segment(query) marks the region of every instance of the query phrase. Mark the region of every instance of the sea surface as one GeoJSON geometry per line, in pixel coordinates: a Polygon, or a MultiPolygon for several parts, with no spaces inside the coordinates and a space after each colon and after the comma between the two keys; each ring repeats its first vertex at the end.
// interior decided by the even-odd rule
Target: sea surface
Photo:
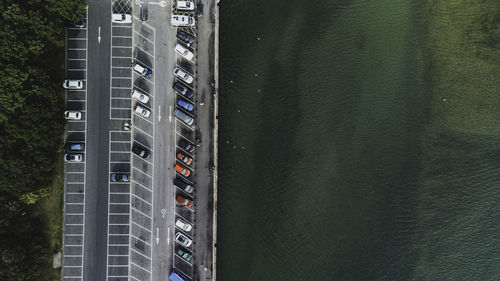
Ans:
{"type": "Polygon", "coordinates": [[[457,139],[451,134],[434,134],[432,147],[427,146],[424,138],[432,121],[427,70],[429,64],[419,44],[426,33],[424,1],[372,0],[329,0],[323,1],[285,0],[221,0],[220,63],[220,113],[218,237],[217,248],[217,279],[222,281],[367,280],[500,280],[500,140],[473,135],[457,139]]]}

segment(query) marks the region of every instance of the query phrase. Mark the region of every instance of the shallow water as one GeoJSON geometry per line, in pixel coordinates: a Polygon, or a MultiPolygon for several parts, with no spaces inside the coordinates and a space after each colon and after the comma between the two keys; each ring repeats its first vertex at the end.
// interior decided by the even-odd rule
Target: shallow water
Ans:
{"type": "MultiPolygon", "coordinates": [[[[457,140],[452,147],[439,147],[434,161],[425,158],[429,148],[422,145],[422,134],[430,121],[430,108],[423,55],[418,43],[423,34],[421,5],[406,1],[322,1],[314,5],[308,1],[260,1],[222,0],[221,8],[220,154],[218,257],[218,280],[361,280],[384,279],[400,280],[471,279],[500,276],[498,271],[499,251],[490,248],[498,243],[500,238],[491,238],[492,231],[499,231],[499,216],[490,212],[499,208],[487,197],[499,199],[498,187],[500,165],[493,155],[486,160],[480,156],[469,161],[455,162],[447,156],[463,144],[457,140]],[[462,206],[471,203],[471,195],[477,204],[466,211],[462,206]],[[486,187],[482,194],[475,194],[477,184],[486,187]],[[485,222],[496,221],[484,230],[485,222]],[[473,175],[462,172],[471,169],[475,171],[473,175]]],[[[489,145],[499,143],[491,140],[470,149],[483,156],[488,153],[489,145]]],[[[449,136],[442,135],[444,143],[449,136]]]]}

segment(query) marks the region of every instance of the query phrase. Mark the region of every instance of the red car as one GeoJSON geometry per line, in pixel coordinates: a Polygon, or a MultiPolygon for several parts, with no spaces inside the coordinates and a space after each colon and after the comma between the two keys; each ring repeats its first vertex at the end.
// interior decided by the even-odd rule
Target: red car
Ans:
{"type": "Polygon", "coordinates": [[[176,201],[184,206],[189,207],[191,207],[193,205],[193,201],[179,195],[179,196],[176,197],[176,201]]]}
{"type": "Polygon", "coordinates": [[[178,153],[177,158],[179,160],[183,162],[184,164],[189,166],[191,164],[193,159],[192,158],[185,155],[181,153],[178,153]]]}
{"type": "Polygon", "coordinates": [[[184,176],[184,177],[188,177],[190,175],[190,171],[186,168],[181,165],[177,164],[174,167],[175,171],[184,176]]]}

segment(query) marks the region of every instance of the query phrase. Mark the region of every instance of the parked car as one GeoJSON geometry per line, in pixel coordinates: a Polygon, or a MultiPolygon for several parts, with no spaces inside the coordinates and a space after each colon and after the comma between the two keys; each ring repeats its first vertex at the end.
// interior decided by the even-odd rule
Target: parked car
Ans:
{"type": "Polygon", "coordinates": [[[176,226],[184,231],[188,232],[191,231],[192,227],[192,225],[185,221],[181,219],[177,219],[175,224],[176,226]]]}
{"type": "Polygon", "coordinates": [[[132,93],[132,97],[138,101],[145,104],[149,101],[149,96],[145,94],[138,90],[134,89],[132,93]]]}
{"type": "Polygon", "coordinates": [[[81,120],[82,115],[80,111],[65,111],[64,116],[65,114],[65,119],[74,120],[81,120]]]}
{"type": "Polygon", "coordinates": [[[187,125],[191,126],[194,122],[194,118],[188,115],[180,110],[176,108],[173,113],[175,117],[186,123],[187,125]]]}
{"type": "Polygon", "coordinates": [[[190,170],[186,168],[179,164],[177,164],[174,166],[174,170],[180,174],[185,177],[188,177],[190,174],[190,170]]]}
{"type": "Polygon", "coordinates": [[[71,22],[68,24],[72,27],[79,28],[84,28],[86,25],[86,19],[79,19],[79,20],[75,22],[71,22]]]}
{"type": "Polygon", "coordinates": [[[186,140],[182,138],[179,141],[178,146],[188,152],[191,153],[194,151],[195,146],[186,140]]]}
{"type": "Polygon", "coordinates": [[[175,67],[173,72],[175,76],[182,80],[183,81],[189,84],[191,84],[192,83],[194,79],[192,75],[189,74],[180,68],[179,67],[175,67]]]}
{"type": "Polygon", "coordinates": [[[180,232],[177,232],[175,236],[175,241],[182,245],[186,247],[188,247],[192,244],[192,240],[187,237],[187,236],[180,232]]]}
{"type": "Polygon", "coordinates": [[[179,82],[175,82],[173,85],[173,89],[185,97],[189,99],[191,99],[194,95],[193,91],[192,91],[181,83],[179,82]]]}
{"type": "Polygon", "coordinates": [[[83,154],[79,154],[78,152],[77,154],[71,153],[67,153],[69,154],[65,154],[64,157],[65,161],[70,162],[81,162],[83,158],[83,154]]]}
{"type": "Polygon", "coordinates": [[[146,78],[147,78],[151,77],[152,73],[152,71],[148,69],[148,68],[137,63],[132,63],[132,65],[131,65],[134,71],[135,71],[146,78]]]}
{"type": "Polygon", "coordinates": [[[184,259],[189,262],[192,258],[192,254],[188,253],[188,252],[181,249],[178,249],[177,254],[178,255],[184,259]]]}
{"type": "Polygon", "coordinates": [[[176,35],[178,39],[188,44],[190,44],[194,43],[195,38],[194,36],[183,31],[177,31],[177,35],[176,35]]]}
{"type": "Polygon", "coordinates": [[[181,189],[185,192],[189,194],[191,194],[193,192],[194,188],[193,186],[187,183],[180,179],[181,178],[176,177],[174,180],[174,185],[175,185],[181,189]]]}
{"type": "Polygon", "coordinates": [[[178,43],[175,47],[175,51],[180,55],[186,59],[191,61],[193,59],[194,55],[189,49],[178,43]]]}
{"type": "Polygon", "coordinates": [[[85,144],[83,143],[67,143],[65,149],[66,152],[68,153],[78,151],[84,151],[85,149],[85,144]]]}
{"type": "Polygon", "coordinates": [[[147,109],[139,105],[136,105],[135,110],[135,112],[139,114],[144,117],[148,118],[149,117],[151,113],[150,110],[147,109]]]}
{"type": "Polygon", "coordinates": [[[177,270],[178,269],[173,268],[171,272],[168,277],[170,281],[187,281],[192,279],[190,278],[188,279],[185,275],[177,270]]]}
{"type": "Polygon", "coordinates": [[[111,176],[111,181],[114,182],[129,182],[130,179],[128,174],[112,173],[111,176]]]}
{"type": "Polygon", "coordinates": [[[190,1],[177,1],[177,9],[180,10],[194,10],[194,2],[190,1]]]}
{"type": "Polygon", "coordinates": [[[192,158],[181,153],[178,153],[177,155],[177,159],[184,163],[185,165],[189,166],[192,162],[193,159],[192,158]]]}
{"type": "Polygon", "coordinates": [[[135,142],[132,148],[132,152],[138,156],[144,159],[145,159],[149,158],[150,154],[150,150],[135,142]]]}
{"type": "Polygon", "coordinates": [[[132,21],[132,16],[129,14],[112,14],[112,22],[115,23],[131,23],[132,21]]]}
{"type": "Polygon", "coordinates": [[[63,84],[63,88],[68,89],[81,89],[83,88],[83,84],[82,80],[65,80],[63,84]]]}
{"type": "Polygon", "coordinates": [[[188,111],[192,111],[194,109],[194,105],[191,103],[180,99],[180,100],[177,101],[177,105],[182,108],[187,110],[188,111]]]}
{"type": "Polygon", "coordinates": [[[175,14],[171,16],[171,24],[174,26],[183,26],[187,27],[191,26],[195,26],[195,20],[193,17],[184,15],[175,15],[175,14]]]}

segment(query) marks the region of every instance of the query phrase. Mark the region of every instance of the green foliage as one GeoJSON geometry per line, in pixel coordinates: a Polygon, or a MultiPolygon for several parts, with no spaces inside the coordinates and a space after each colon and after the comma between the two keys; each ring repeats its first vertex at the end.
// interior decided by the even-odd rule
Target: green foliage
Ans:
{"type": "Polygon", "coordinates": [[[41,272],[40,267],[45,265],[46,257],[51,255],[46,236],[40,235],[41,219],[33,211],[32,205],[47,195],[49,185],[52,181],[55,158],[59,154],[64,130],[64,122],[62,115],[64,108],[64,92],[59,85],[64,76],[62,64],[64,64],[65,22],[78,20],[84,14],[85,4],[83,0],[2,0],[0,4],[0,64],[3,72],[0,78],[0,214],[0,280],[37,280],[41,272]]]}

